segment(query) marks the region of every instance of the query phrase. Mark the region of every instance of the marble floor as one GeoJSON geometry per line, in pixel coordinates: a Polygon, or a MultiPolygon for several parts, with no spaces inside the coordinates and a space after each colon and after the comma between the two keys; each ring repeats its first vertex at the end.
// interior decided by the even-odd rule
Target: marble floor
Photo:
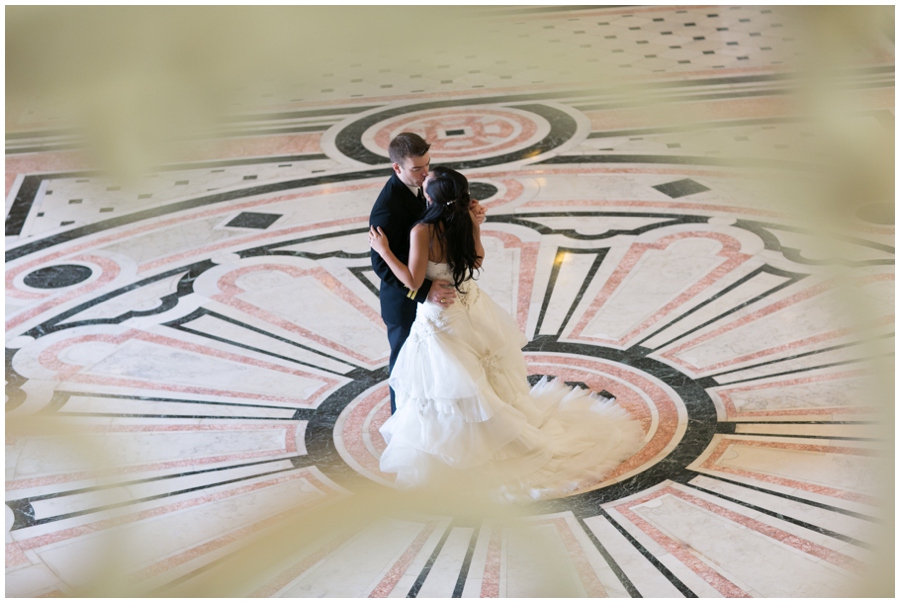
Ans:
{"type": "MultiPolygon", "coordinates": [[[[236,97],[212,143],[127,182],[107,173],[71,116],[34,97],[6,116],[6,596],[15,597],[99,595],[334,597],[818,597],[893,592],[893,196],[879,196],[869,172],[894,145],[893,24],[830,40],[798,13],[772,6],[616,6],[494,7],[466,16],[493,44],[471,42],[471,55],[448,47],[418,48],[400,65],[378,52],[324,57],[298,82],[236,97]],[[433,497],[397,492],[377,465],[384,443],[377,429],[388,418],[387,342],[365,235],[370,207],[389,174],[386,143],[404,129],[420,132],[432,143],[432,162],[461,169],[488,212],[483,231],[487,258],[478,284],[516,318],[529,340],[525,353],[530,372],[609,392],[645,429],[644,446],[603,480],[563,498],[524,505],[486,506],[457,492],[433,497]],[[834,70],[809,68],[817,59],[836,60],[834,70]]],[[[800,13],[832,24],[848,22],[844,13],[800,13]]]]}

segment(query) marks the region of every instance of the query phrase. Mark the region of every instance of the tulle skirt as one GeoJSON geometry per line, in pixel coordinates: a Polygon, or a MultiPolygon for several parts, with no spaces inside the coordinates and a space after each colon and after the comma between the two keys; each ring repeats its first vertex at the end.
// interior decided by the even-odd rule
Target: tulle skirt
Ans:
{"type": "Polygon", "coordinates": [[[446,310],[429,303],[421,304],[408,339],[401,350],[389,379],[396,396],[396,413],[380,428],[387,445],[379,461],[382,472],[397,473],[396,486],[403,488],[436,486],[449,479],[465,482],[511,500],[555,497],[595,484],[641,447],[644,435],[639,423],[617,404],[584,390],[545,379],[529,388],[525,361],[521,349],[527,341],[510,315],[469,280],[466,294],[446,310]]]}

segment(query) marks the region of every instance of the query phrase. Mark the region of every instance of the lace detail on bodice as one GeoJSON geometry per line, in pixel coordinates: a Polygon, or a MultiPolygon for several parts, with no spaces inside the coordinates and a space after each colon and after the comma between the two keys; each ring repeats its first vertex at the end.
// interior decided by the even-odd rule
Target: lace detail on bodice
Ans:
{"type": "MultiPolygon", "coordinates": [[[[460,305],[468,311],[479,297],[479,289],[473,280],[469,280],[460,285],[457,295],[456,302],[446,310],[451,312],[458,303],[460,305]]],[[[429,261],[426,270],[426,277],[431,280],[444,280],[453,283],[453,275],[448,263],[437,263],[429,261]]]]}

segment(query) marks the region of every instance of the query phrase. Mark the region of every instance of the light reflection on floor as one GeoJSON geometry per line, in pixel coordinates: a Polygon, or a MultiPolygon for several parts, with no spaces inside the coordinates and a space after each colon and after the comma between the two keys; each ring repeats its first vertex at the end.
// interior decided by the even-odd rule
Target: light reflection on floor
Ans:
{"type": "MultiPolygon", "coordinates": [[[[768,7],[663,7],[499,9],[482,18],[577,67],[592,64],[645,93],[641,106],[622,89],[586,85],[574,76],[481,56],[424,55],[416,67],[380,69],[377,55],[348,66],[334,58],[320,77],[291,99],[262,94],[255,107],[236,110],[233,130],[201,160],[178,163],[124,186],[97,174],[79,153],[77,135],[60,135],[52,111],[35,108],[7,121],[7,597],[121,593],[166,596],[523,597],[546,596],[831,596],[852,591],[874,562],[882,523],[892,519],[879,500],[885,460],[880,359],[893,351],[893,214],[875,198],[836,209],[839,232],[787,191],[828,189],[814,170],[832,157],[830,131],[790,103],[799,49],[790,16],[768,7]],[[420,131],[433,142],[432,161],[464,170],[489,213],[483,230],[487,258],[479,284],[513,315],[530,340],[525,353],[531,372],[610,392],[645,427],[645,446],[602,482],[563,499],[501,510],[448,492],[434,498],[396,494],[376,461],[384,446],[377,429],[387,417],[386,342],[365,235],[369,210],[387,176],[386,141],[401,130],[420,131]]],[[[887,38],[857,52],[843,79],[864,109],[852,114],[854,127],[882,137],[893,128],[893,46],[887,38]]]]}

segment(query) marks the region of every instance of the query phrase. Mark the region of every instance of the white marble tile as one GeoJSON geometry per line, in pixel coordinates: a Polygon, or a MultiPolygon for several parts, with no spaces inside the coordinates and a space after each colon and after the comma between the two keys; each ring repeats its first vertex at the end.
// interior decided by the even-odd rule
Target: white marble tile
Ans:
{"type": "MultiPolygon", "coordinates": [[[[728,282],[717,283],[702,293],[703,300],[695,303],[697,305],[720,293],[722,294],[706,305],[645,341],[642,346],[656,348],[711,320],[764,293],[770,289],[785,282],[785,278],[763,273],[754,277],[748,282],[726,293],[721,293],[722,290],[757,267],[753,264],[747,264],[734,274],[729,276],[728,282]]],[[[733,313],[724,319],[720,319],[699,332],[708,331],[724,321],[732,320],[741,314],[733,313]]],[[[739,312],[746,314],[763,302],[757,302],[739,312]]],[[[672,319],[681,316],[677,314],[666,318],[672,319]]]]}
{"type": "MultiPolygon", "coordinates": [[[[316,367],[345,374],[353,370],[353,366],[316,353],[300,346],[308,343],[294,333],[285,332],[282,327],[261,321],[258,317],[242,314],[229,307],[225,316],[266,331],[261,333],[210,315],[203,315],[189,322],[182,323],[183,327],[226,340],[224,348],[233,350],[239,353],[268,360],[273,358],[272,354],[305,363],[306,367],[316,367]],[[248,346],[268,353],[263,354],[242,347],[248,346]],[[237,350],[227,345],[228,341],[239,345],[237,350]],[[288,339],[288,343],[277,338],[288,339]],[[300,344],[294,346],[290,342],[300,344]]],[[[201,339],[205,344],[215,347],[222,344],[206,339],[201,339]]]]}
{"type": "Polygon", "coordinates": [[[693,479],[690,483],[711,491],[814,525],[823,527],[841,534],[864,541],[870,541],[876,527],[874,523],[849,515],[815,506],[799,501],[781,497],[701,475],[693,479]]]}
{"type": "Polygon", "coordinates": [[[501,238],[492,234],[500,229],[495,230],[491,227],[486,226],[482,231],[482,240],[485,250],[485,262],[478,279],[478,286],[489,295],[499,305],[514,317],[518,314],[519,290],[521,286],[520,276],[523,270],[522,261],[522,252],[518,249],[505,247],[501,238]]]}
{"type": "Polygon", "coordinates": [[[504,531],[503,559],[501,567],[501,597],[561,597],[586,596],[583,585],[570,561],[564,544],[555,528],[549,525],[508,528],[504,531]]]}
{"type": "Polygon", "coordinates": [[[809,552],[819,561],[839,565],[849,572],[853,573],[852,565],[858,562],[863,563],[871,561],[871,553],[862,546],[839,538],[760,511],[738,503],[723,499],[715,495],[688,488],[679,484],[674,487],[687,495],[720,507],[725,510],[716,512],[733,513],[741,519],[732,521],[745,522],[748,528],[762,533],[771,527],[777,530],[777,539],[788,543],[792,540],[798,543],[801,550],[809,552]],[[834,555],[834,558],[822,559],[822,555],[834,555]]]}
{"type": "Polygon", "coordinates": [[[145,428],[113,430],[79,434],[75,427],[69,439],[40,437],[30,437],[17,444],[19,451],[15,469],[15,479],[24,480],[82,472],[90,475],[94,471],[137,464],[176,463],[189,459],[202,464],[203,458],[231,457],[233,461],[242,458],[258,458],[273,454],[286,454],[285,434],[292,426],[286,423],[275,423],[267,426],[237,422],[232,429],[223,424],[220,429],[205,429],[199,425],[194,429],[168,421],[158,421],[156,429],[149,425],[145,428]]]}
{"type": "Polygon", "coordinates": [[[176,292],[179,280],[186,274],[182,273],[165,278],[145,287],[140,287],[112,298],[107,301],[95,304],[83,311],[78,313],[69,320],[62,323],[89,320],[115,318],[131,311],[140,312],[148,311],[157,308],[163,303],[161,298],[165,296],[176,292]]]}
{"type": "Polygon", "coordinates": [[[727,578],[758,596],[774,597],[783,596],[832,596],[837,593],[846,593],[853,580],[850,573],[837,567],[828,568],[811,559],[809,555],[673,496],[667,495],[655,500],[654,504],[635,507],[634,512],[665,532],[704,561],[709,563],[727,578]],[[748,556],[753,559],[753,563],[745,563],[748,556]]]}
{"type": "Polygon", "coordinates": [[[754,423],[746,422],[736,426],[735,433],[740,434],[758,434],[786,435],[825,436],[840,438],[871,438],[876,435],[876,430],[870,425],[858,425],[836,424],[832,425],[814,424],[788,424],[754,423]]]}
{"type": "Polygon", "coordinates": [[[167,495],[173,492],[201,489],[217,484],[254,477],[271,472],[292,470],[293,466],[290,461],[278,461],[257,465],[178,476],[176,471],[169,479],[127,483],[117,487],[67,495],[32,502],[36,518],[41,519],[72,513],[84,512],[119,503],[126,503],[141,499],[167,495]]]}
{"type": "Polygon", "coordinates": [[[603,545],[606,550],[638,591],[643,598],[652,597],[683,598],[683,594],[615,528],[603,517],[598,516],[585,519],[586,523],[603,545]]]}
{"type": "Polygon", "coordinates": [[[332,555],[322,560],[277,594],[281,597],[364,597],[377,585],[400,555],[408,548],[423,529],[423,524],[397,520],[386,519],[369,525],[332,555]]]}
{"type": "MultiPolygon", "coordinates": [[[[122,562],[121,570],[131,572],[160,563],[159,571],[166,571],[198,556],[211,556],[210,560],[221,554],[222,547],[230,544],[229,533],[291,509],[297,505],[320,500],[324,495],[301,478],[261,489],[229,493],[233,486],[219,487],[220,497],[199,505],[181,505],[162,515],[152,513],[147,517],[118,527],[60,541],[40,548],[41,559],[66,583],[74,586],[85,585],[102,577],[105,572],[106,555],[115,550],[122,562]]],[[[162,504],[171,504],[192,498],[197,495],[181,495],[180,500],[167,501],[162,504]]]]}
{"type": "Polygon", "coordinates": [[[610,508],[609,513],[613,520],[623,527],[656,559],[674,575],[692,592],[699,597],[712,597],[719,598],[724,596],[711,585],[649,535],[644,532],[618,511],[610,508]]]}
{"type": "Polygon", "coordinates": [[[485,574],[485,568],[487,564],[492,528],[483,524],[480,527],[462,594],[462,598],[482,598],[482,590],[485,574]]]}
{"type": "Polygon", "coordinates": [[[452,596],[468,549],[471,538],[474,532],[474,528],[452,528],[440,552],[416,597],[428,598],[432,597],[447,598],[452,596]]]}
{"type": "Polygon", "coordinates": [[[586,335],[616,340],[692,285],[700,278],[722,262],[722,258],[716,255],[721,246],[718,242],[705,239],[696,239],[675,242],[663,250],[650,249],[642,256],[584,330],[586,335]]]}
{"type": "Polygon", "coordinates": [[[21,568],[13,569],[5,574],[5,596],[11,598],[30,597],[37,597],[60,589],[59,578],[46,565],[39,564],[21,568]]]}
{"type": "Polygon", "coordinates": [[[594,573],[607,597],[614,598],[628,597],[629,593],[618,576],[579,523],[572,515],[567,513],[563,516],[568,527],[594,573]]]}
{"type": "Polygon", "coordinates": [[[597,254],[564,252],[558,267],[559,272],[541,326],[541,334],[554,334],[558,333],[566,316],[572,305],[592,265],[597,259],[597,254]]]}
{"type": "Polygon", "coordinates": [[[136,263],[141,264],[191,250],[214,243],[237,238],[247,233],[243,231],[216,229],[222,220],[219,215],[211,218],[189,219],[177,224],[167,224],[163,227],[159,227],[144,234],[135,234],[120,242],[104,246],[105,251],[130,258],[136,263]]]}
{"type": "MultiPolygon", "coordinates": [[[[745,380],[770,376],[784,378],[786,372],[788,377],[792,376],[789,371],[816,369],[834,364],[845,370],[870,370],[872,361],[871,350],[866,343],[856,344],[846,338],[839,338],[819,342],[807,346],[784,349],[733,365],[719,368],[723,371],[731,370],[742,365],[748,366],[770,361],[778,361],[763,366],[730,372],[716,377],[716,381],[722,385],[737,384],[745,380]],[[847,346],[814,354],[804,355],[794,359],[793,356],[821,349],[826,349],[834,346],[847,346]]],[[[812,370],[799,372],[802,377],[812,373],[812,370]]],[[[861,401],[866,402],[865,397],[861,401]]]]}
{"type": "Polygon", "coordinates": [[[273,272],[274,281],[250,280],[243,276],[238,285],[245,290],[237,297],[241,300],[346,348],[354,350],[371,360],[382,358],[387,355],[388,349],[384,328],[375,324],[357,308],[346,301],[315,277],[311,276],[291,277],[283,272],[273,272]],[[277,291],[277,295],[273,295],[273,290],[277,291]]]}
{"type": "Polygon", "coordinates": [[[700,368],[763,350],[785,345],[789,349],[797,349],[793,343],[809,338],[822,335],[847,326],[846,318],[840,307],[831,296],[817,295],[783,308],[722,333],[708,341],[698,344],[678,353],[679,357],[700,368]]]}
{"type": "Polygon", "coordinates": [[[406,598],[417,582],[420,575],[444,534],[450,527],[452,518],[428,516],[426,517],[409,517],[410,520],[426,520],[432,522],[433,529],[420,548],[397,581],[393,588],[386,596],[390,598],[406,598]]]}
{"type": "Polygon", "coordinates": [[[181,416],[240,417],[251,416],[255,418],[289,419],[295,414],[295,410],[283,408],[270,408],[257,404],[240,404],[204,403],[197,401],[172,402],[73,394],[60,409],[66,413],[89,413],[121,415],[121,414],[181,416]]]}
{"type": "Polygon", "coordinates": [[[772,447],[746,445],[736,440],[716,464],[727,468],[752,472],[774,477],[866,494],[876,494],[878,490],[877,476],[880,474],[875,467],[877,460],[867,456],[772,447]]]}
{"type": "Polygon", "coordinates": [[[776,382],[769,384],[762,384],[744,389],[738,387],[733,390],[726,388],[717,389],[728,396],[738,412],[781,411],[795,411],[801,415],[807,410],[833,407],[850,409],[855,406],[868,405],[872,386],[868,379],[847,377],[842,379],[832,379],[808,382],[776,382]]]}
{"type": "MultiPolygon", "coordinates": [[[[83,372],[98,379],[135,379],[177,384],[186,387],[212,387],[238,393],[242,392],[294,398],[310,395],[322,382],[313,379],[290,374],[286,371],[277,371],[175,348],[146,341],[130,340],[121,345],[113,354],[83,372]]],[[[273,365],[281,362],[273,358],[273,365]]]]}

